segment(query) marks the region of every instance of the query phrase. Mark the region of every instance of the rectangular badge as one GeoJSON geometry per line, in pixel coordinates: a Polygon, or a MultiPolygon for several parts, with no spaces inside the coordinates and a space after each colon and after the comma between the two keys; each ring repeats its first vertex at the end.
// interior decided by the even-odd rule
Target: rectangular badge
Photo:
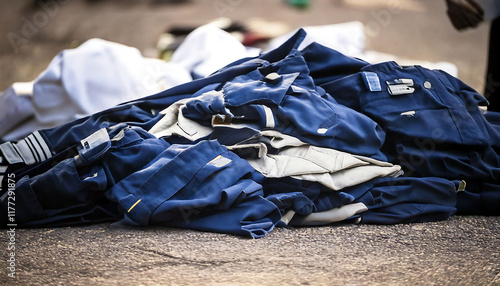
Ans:
{"type": "Polygon", "coordinates": [[[81,144],[84,149],[85,150],[89,150],[101,144],[110,140],[109,137],[107,130],[104,128],[102,128],[81,141],[81,144]]]}
{"type": "Polygon", "coordinates": [[[394,80],[389,80],[385,82],[389,85],[404,85],[413,86],[414,84],[413,80],[411,79],[392,79],[394,80]]]}
{"type": "Polygon", "coordinates": [[[363,72],[363,77],[366,87],[371,91],[380,91],[382,90],[379,78],[377,74],[373,72],[363,72]]]}
{"type": "Polygon", "coordinates": [[[412,94],[415,90],[413,87],[414,83],[412,79],[392,79],[394,80],[390,80],[386,81],[388,92],[392,95],[397,95],[412,94]]]}
{"type": "Polygon", "coordinates": [[[390,94],[393,95],[400,95],[409,94],[413,93],[415,89],[406,85],[388,85],[388,89],[390,94]]]}

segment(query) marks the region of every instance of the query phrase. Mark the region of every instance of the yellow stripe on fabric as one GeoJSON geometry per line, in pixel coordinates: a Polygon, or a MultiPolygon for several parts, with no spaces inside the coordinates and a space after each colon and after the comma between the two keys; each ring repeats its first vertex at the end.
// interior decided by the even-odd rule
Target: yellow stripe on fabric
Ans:
{"type": "Polygon", "coordinates": [[[131,206],[127,212],[130,212],[137,204],[141,202],[142,199],[139,199],[138,201],[131,206]]]}

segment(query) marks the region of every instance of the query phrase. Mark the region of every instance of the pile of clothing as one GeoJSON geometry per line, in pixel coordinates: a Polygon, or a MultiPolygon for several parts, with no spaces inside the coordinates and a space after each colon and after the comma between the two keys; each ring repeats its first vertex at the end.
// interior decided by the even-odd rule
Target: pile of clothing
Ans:
{"type": "Polygon", "coordinates": [[[7,218],[9,197],[15,194],[15,222],[18,227],[58,226],[111,221],[118,225],[139,226],[158,225],[234,234],[259,238],[277,226],[296,225],[324,225],[339,222],[387,224],[444,220],[455,214],[499,215],[500,208],[500,113],[484,112],[486,99],[456,78],[442,71],[415,66],[401,66],[394,62],[372,64],[343,54],[315,42],[300,48],[307,32],[300,30],[283,44],[269,52],[236,60],[210,75],[181,84],[147,97],[136,99],[49,129],[37,130],[17,141],[6,141],[0,145],[0,162],[3,179],[0,203],[2,225],[13,224],[7,218]],[[15,187],[8,183],[15,177],[15,187]]]}

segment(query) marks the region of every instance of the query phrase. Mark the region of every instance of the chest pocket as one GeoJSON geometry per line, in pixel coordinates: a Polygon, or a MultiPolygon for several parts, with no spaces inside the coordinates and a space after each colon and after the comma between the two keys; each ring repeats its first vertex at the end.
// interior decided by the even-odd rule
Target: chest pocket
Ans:
{"type": "Polygon", "coordinates": [[[234,80],[225,84],[223,90],[226,106],[236,107],[252,103],[259,103],[263,104],[267,103],[279,105],[283,100],[288,90],[300,73],[295,73],[279,75],[273,72],[273,77],[270,78],[262,76],[259,71],[253,71],[255,72],[235,78],[234,80]]]}

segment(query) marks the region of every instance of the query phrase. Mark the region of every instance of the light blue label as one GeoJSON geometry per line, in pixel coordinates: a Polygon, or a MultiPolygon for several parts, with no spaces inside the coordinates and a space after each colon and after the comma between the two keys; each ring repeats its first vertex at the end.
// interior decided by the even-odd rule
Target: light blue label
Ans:
{"type": "Polygon", "coordinates": [[[365,83],[365,84],[370,91],[380,91],[382,90],[379,78],[377,74],[373,72],[363,72],[363,76],[365,83]]]}

